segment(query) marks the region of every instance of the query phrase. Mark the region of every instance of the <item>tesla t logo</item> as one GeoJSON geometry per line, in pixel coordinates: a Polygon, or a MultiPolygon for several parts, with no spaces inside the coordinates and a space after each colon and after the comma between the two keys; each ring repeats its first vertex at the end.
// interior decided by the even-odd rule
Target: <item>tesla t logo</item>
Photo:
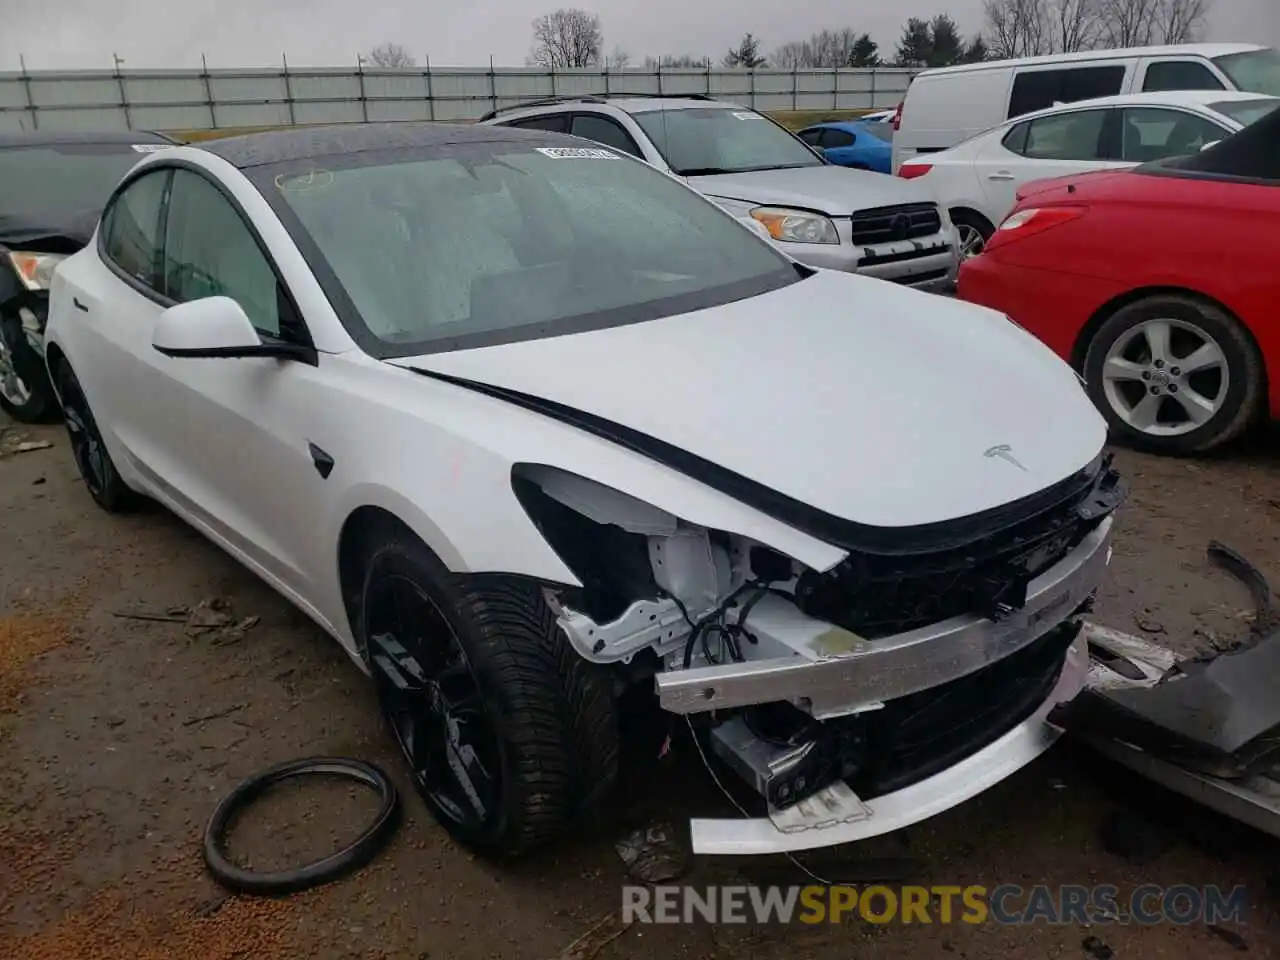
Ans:
{"type": "Polygon", "coordinates": [[[1011,446],[1006,444],[989,447],[984,453],[984,457],[989,458],[999,458],[1015,466],[1027,473],[1027,468],[1013,456],[1011,446]]]}

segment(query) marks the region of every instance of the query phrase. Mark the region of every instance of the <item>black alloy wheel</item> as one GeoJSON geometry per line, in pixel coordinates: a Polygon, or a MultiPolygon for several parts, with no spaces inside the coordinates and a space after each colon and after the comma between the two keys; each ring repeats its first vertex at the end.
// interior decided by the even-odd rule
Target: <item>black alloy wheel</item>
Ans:
{"type": "Polygon", "coordinates": [[[89,493],[102,508],[112,513],[123,512],[135,506],[140,497],[127,486],[115,468],[80,384],[69,365],[64,361],[57,366],[58,389],[73,458],[89,493]]]}
{"type": "Polygon", "coordinates": [[[417,789],[436,815],[451,823],[457,832],[467,836],[488,834],[501,813],[502,753],[477,680],[456,634],[426,592],[410,578],[395,574],[379,579],[366,599],[369,653],[384,712],[409,767],[417,789]]]}

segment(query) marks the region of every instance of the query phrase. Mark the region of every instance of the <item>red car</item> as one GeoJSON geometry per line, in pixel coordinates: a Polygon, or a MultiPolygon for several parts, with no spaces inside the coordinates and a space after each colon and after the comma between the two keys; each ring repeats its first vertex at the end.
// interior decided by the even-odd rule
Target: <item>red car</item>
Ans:
{"type": "Polygon", "coordinates": [[[1280,417],[1280,109],[1201,153],[1118,172],[1099,172],[1038,182],[1023,187],[1017,205],[990,240],[985,253],[964,263],[958,281],[958,297],[1004,312],[1077,368],[1117,440],[1154,452],[1181,454],[1203,452],[1236,437],[1258,416],[1280,417]]]}

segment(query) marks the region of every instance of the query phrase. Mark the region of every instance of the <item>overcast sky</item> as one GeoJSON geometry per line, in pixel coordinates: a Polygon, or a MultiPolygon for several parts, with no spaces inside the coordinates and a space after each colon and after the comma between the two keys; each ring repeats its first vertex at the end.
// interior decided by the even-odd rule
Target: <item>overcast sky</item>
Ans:
{"type": "MultiPolygon", "coordinates": [[[[353,65],[357,54],[387,40],[403,44],[422,62],[429,56],[435,66],[486,64],[491,55],[498,65],[522,65],[530,48],[531,19],[560,5],[584,7],[601,17],[606,53],[619,46],[640,62],[646,55],[690,53],[718,58],[748,30],[758,36],[765,52],[822,28],[847,26],[870,32],[883,48],[892,52],[904,18],[950,12],[967,33],[980,28],[982,0],[811,0],[799,5],[781,0],[511,0],[413,2],[381,0],[128,0],[0,0],[0,70],[18,69],[20,53],[30,69],[111,67],[113,53],[123,58],[125,67],[198,67],[203,52],[211,67],[275,64],[286,52],[292,65],[353,65]]],[[[1280,46],[1280,0],[1212,0],[1214,8],[1208,39],[1243,40],[1280,46]]]]}

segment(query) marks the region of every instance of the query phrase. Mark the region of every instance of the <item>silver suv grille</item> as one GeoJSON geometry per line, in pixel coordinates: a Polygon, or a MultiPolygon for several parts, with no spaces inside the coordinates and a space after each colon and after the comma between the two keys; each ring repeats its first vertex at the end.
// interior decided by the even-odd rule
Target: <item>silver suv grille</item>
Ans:
{"type": "Polygon", "coordinates": [[[936,203],[919,203],[875,208],[853,212],[851,216],[851,238],[854,245],[867,246],[897,242],[936,235],[941,229],[941,218],[936,203]]]}

